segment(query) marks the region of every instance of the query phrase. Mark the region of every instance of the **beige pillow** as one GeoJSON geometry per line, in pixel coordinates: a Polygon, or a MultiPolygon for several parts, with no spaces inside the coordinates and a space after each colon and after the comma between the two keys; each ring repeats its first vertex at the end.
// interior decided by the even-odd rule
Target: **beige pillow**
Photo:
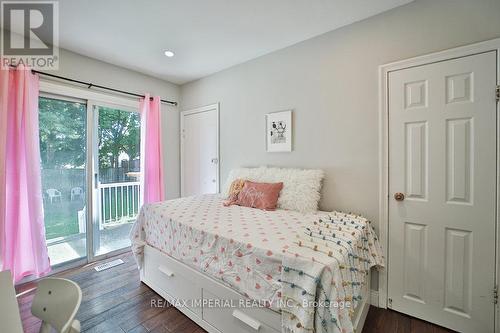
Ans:
{"type": "Polygon", "coordinates": [[[241,191],[243,188],[245,183],[245,179],[235,179],[231,184],[229,188],[227,199],[224,203],[225,206],[228,206],[234,203],[238,200],[238,195],[241,191]]]}

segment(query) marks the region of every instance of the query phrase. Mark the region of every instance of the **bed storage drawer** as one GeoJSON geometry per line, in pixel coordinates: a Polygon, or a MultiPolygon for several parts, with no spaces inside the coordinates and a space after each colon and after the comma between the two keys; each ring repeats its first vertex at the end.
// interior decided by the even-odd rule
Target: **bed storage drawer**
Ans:
{"type": "Polygon", "coordinates": [[[232,300],[236,307],[211,307],[207,306],[208,302],[204,303],[203,312],[203,320],[213,326],[218,328],[221,332],[270,333],[279,333],[281,320],[280,314],[271,311],[267,309],[244,307],[237,307],[242,296],[235,292],[224,290],[216,290],[218,295],[216,295],[206,289],[203,289],[203,295],[204,301],[208,299],[217,300],[228,300],[228,302],[220,302],[228,305],[232,300]]]}
{"type": "Polygon", "coordinates": [[[144,277],[146,281],[154,285],[155,287],[160,288],[173,298],[180,301],[181,306],[185,306],[193,312],[201,316],[201,307],[193,307],[194,301],[201,299],[201,289],[197,284],[195,278],[186,267],[159,251],[151,247],[145,247],[146,254],[144,258],[144,277]]]}
{"type": "Polygon", "coordinates": [[[145,252],[141,278],[149,286],[168,301],[180,309],[184,313],[209,333],[251,333],[255,332],[266,333],[281,333],[281,317],[279,313],[265,308],[239,307],[241,299],[245,299],[242,295],[217,281],[203,274],[150,246],[145,246],[145,252]],[[236,307],[211,307],[206,300],[214,300],[227,305],[226,299],[236,307]],[[177,300],[197,300],[195,307],[188,303],[186,307],[180,306],[171,302],[177,300]]]}

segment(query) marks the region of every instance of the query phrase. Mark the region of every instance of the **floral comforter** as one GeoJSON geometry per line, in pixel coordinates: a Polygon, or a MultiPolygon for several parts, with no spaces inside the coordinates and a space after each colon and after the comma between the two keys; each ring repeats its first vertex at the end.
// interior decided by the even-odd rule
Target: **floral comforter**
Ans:
{"type": "Polygon", "coordinates": [[[378,244],[371,228],[366,220],[349,215],[342,218],[338,213],[319,212],[308,214],[285,210],[267,211],[237,206],[224,207],[222,198],[218,195],[203,195],[172,200],[143,206],[131,232],[132,249],[140,267],[142,261],[144,244],[147,244],[218,280],[244,295],[271,309],[282,312],[284,330],[297,332],[308,331],[314,327],[318,333],[325,326],[333,332],[349,332],[352,328],[348,312],[355,307],[360,287],[365,284],[366,273],[371,266],[384,264],[378,244]],[[353,301],[353,307],[346,309],[330,307],[333,315],[327,318],[324,313],[315,317],[317,306],[298,307],[292,300],[300,301],[304,299],[323,299],[320,284],[309,283],[318,279],[323,283],[333,283],[332,287],[321,286],[331,299],[334,295],[340,300],[353,301]],[[335,236],[341,238],[341,245],[316,243],[315,236],[321,228],[341,228],[335,236]],[[359,271],[350,271],[352,267],[359,271]],[[350,240],[352,244],[344,243],[350,240]]]}

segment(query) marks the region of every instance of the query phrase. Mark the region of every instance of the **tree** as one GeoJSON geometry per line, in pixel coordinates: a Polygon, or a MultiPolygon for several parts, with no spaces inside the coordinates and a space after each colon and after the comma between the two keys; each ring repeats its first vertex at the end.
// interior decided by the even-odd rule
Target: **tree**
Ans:
{"type": "Polygon", "coordinates": [[[99,164],[100,168],[116,168],[120,167],[119,162],[119,157],[121,153],[126,153],[129,157],[129,161],[139,158],[140,152],[140,116],[136,113],[101,107],[99,110],[99,164]]]}
{"type": "Polygon", "coordinates": [[[61,100],[41,97],[39,100],[39,123],[40,143],[41,157],[43,168],[58,168],[66,166],[79,167],[85,165],[86,153],[86,105],[82,103],[65,101],[61,100]]]}
{"type": "MultiPolygon", "coordinates": [[[[67,167],[74,168],[84,167],[86,159],[86,104],[56,99],[41,97],[39,103],[40,148],[43,169],[67,167]]],[[[99,167],[101,171],[107,168],[119,168],[119,156],[123,153],[127,153],[130,162],[140,157],[140,118],[139,114],[106,107],[99,107],[98,128],[99,167]]]]}

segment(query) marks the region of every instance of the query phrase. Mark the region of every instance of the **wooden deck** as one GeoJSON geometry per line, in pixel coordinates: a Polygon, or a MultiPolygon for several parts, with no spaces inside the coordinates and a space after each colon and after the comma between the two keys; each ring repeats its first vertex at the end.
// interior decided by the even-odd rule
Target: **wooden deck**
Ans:
{"type": "MultiPolygon", "coordinates": [[[[82,332],[107,333],[121,333],[125,332],[136,333],[150,332],[159,333],[201,333],[205,331],[172,306],[158,307],[151,307],[152,300],[163,299],[139,280],[139,273],[131,253],[116,257],[125,260],[125,264],[97,273],[93,268],[96,263],[61,273],[56,276],[70,279],[78,283],[82,289],[83,299],[77,318],[82,323],[82,332]]],[[[371,307],[362,333],[418,333],[422,332],[431,333],[445,333],[450,331],[435,325],[392,311],[371,307]]],[[[30,308],[34,293],[31,289],[36,287],[36,282],[18,286],[17,292],[27,292],[18,298],[25,333],[37,333],[40,326],[40,321],[31,315],[30,308]]]]}

